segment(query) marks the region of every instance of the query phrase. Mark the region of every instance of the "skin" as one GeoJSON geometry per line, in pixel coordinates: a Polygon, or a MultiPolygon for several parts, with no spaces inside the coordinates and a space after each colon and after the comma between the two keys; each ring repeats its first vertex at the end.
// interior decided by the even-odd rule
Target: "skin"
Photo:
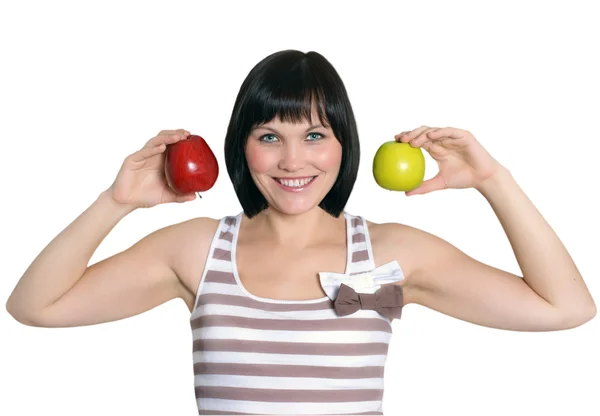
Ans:
{"type": "MultiPolygon", "coordinates": [[[[395,139],[425,149],[439,165],[439,174],[406,194],[410,197],[450,188],[474,188],[488,201],[507,235],[522,273],[516,275],[477,261],[439,237],[404,224],[368,222],[376,266],[395,260],[403,267],[405,279],[397,283],[403,286],[405,304],[416,303],[468,322],[494,328],[522,331],[548,331],[577,327],[596,315],[596,306],[575,264],[560,240],[508,171],[486,151],[469,131],[453,128],[421,127],[398,134],[395,139]]],[[[20,322],[33,326],[56,327],[87,325],[121,319],[143,312],[175,298],[182,298],[191,311],[217,221],[210,218],[197,218],[157,230],[124,251],[90,266],[89,260],[101,241],[122,218],[137,209],[167,202],[182,202],[193,199],[192,195],[177,198],[166,191],[163,183],[157,180],[165,144],[185,139],[189,131],[163,131],[126,160],[114,184],[43,250],[26,271],[8,300],[7,309],[20,322]]],[[[318,207],[318,203],[331,187],[339,170],[342,150],[330,129],[316,128],[326,137],[317,144],[307,142],[309,123],[289,124],[276,119],[266,125],[276,131],[255,130],[251,134],[246,154],[253,179],[269,203],[269,209],[251,219],[242,217],[236,261],[244,287],[254,295],[275,299],[314,299],[324,296],[315,274],[319,271],[343,272],[346,246],[343,216],[333,218],[318,207]],[[313,188],[303,194],[287,194],[278,189],[273,177],[318,175],[313,188]],[[257,140],[265,134],[274,134],[279,141],[266,144],[257,140]],[[253,265],[258,263],[265,266],[259,272],[253,265]]]]}
{"type": "Polygon", "coordinates": [[[339,172],[342,155],[341,145],[330,128],[320,125],[317,113],[313,111],[312,120],[298,124],[286,123],[277,118],[266,124],[255,128],[249,135],[245,153],[251,175],[255,183],[268,202],[269,208],[251,219],[243,215],[238,240],[236,263],[242,284],[251,294],[272,299],[313,299],[325,296],[317,277],[318,272],[323,270],[344,271],[346,260],[346,233],[344,217],[334,218],[318,207],[319,202],[325,197],[335,182],[339,172]],[[292,193],[281,189],[274,178],[301,178],[315,177],[309,187],[301,193],[292,193]],[[255,267],[256,263],[264,265],[259,269],[255,267]]]}
{"type": "Polygon", "coordinates": [[[250,173],[257,187],[265,197],[270,207],[270,217],[286,217],[290,220],[292,216],[318,211],[317,205],[327,194],[335,182],[339,172],[342,156],[342,148],[331,128],[322,126],[318,119],[318,115],[313,113],[312,124],[308,121],[301,124],[284,123],[278,117],[266,124],[255,128],[248,137],[245,153],[250,173]],[[274,178],[303,178],[317,176],[306,192],[298,193],[285,192],[275,183],[274,178]]]}

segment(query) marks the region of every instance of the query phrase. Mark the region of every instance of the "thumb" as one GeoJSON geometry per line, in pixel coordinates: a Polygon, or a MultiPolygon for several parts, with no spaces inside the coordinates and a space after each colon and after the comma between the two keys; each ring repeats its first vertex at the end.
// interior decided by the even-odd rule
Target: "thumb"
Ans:
{"type": "Polygon", "coordinates": [[[180,203],[192,201],[196,199],[196,193],[192,193],[194,192],[183,195],[178,195],[175,197],[175,201],[176,203],[180,203]]]}
{"type": "Polygon", "coordinates": [[[433,191],[445,189],[446,186],[441,175],[438,173],[436,176],[421,183],[421,185],[414,189],[406,192],[405,193],[406,196],[410,196],[415,195],[428,193],[433,191]]]}

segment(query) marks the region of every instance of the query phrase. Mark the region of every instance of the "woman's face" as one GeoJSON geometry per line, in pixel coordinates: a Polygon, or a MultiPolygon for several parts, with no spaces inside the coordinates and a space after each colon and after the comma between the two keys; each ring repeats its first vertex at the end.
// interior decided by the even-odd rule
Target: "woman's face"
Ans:
{"type": "Polygon", "coordinates": [[[257,127],[251,131],[246,145],[245,154],[251,175],[256,185],[271,207],[283,213],[291,215],[303,213],[317,206],[328,193],[337,179],[342,157],[342,148],[330,127],[326,128],[320,124],[318,116],[315,111],[312,117],[313,125],[307,120],[298,124],[283,122],[278,117],[265,124],[257,127]]]}

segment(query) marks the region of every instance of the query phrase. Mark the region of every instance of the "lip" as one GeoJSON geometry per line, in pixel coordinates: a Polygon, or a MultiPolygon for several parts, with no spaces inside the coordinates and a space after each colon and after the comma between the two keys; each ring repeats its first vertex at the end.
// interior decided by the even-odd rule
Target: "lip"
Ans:
{"type": "Polygon", "coordinates": [[[294,180],[299,179],[297,180],[311,178],[318,175],[308,175],[310,176],[294,177],[273,177],[276,179],[281,179],[294,180]]]}
{"type": "Polygon", "coordinates": [[[288,187],[280,183],[277,179],[286,179],[291,180],[309,178],[313,177],[313,176],[296,177],[292,178],[275,178],[273,177],[274,182],[277,184],[279,188],[287,192],[289,192],[296,193],[301,192],[307,189],[318,179],[319,175],[315,175],[314,174],[314,179],[307,184],[301,187],[297,187],[293,188],[292,187],[288,187]]]}

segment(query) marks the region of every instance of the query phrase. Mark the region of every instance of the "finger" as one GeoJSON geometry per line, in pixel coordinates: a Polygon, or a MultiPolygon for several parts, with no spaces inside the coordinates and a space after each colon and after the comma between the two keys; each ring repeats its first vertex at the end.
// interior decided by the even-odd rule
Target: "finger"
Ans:
{"type": "Polygon", "coordinates": [[[429,126],[422,126],[409,132],[405,134],[402,134],[399,138],[401,142],[409,142],[419,135],[422,132],[430,128],[429,126]]]}
{"type": "Polygon", "coordinates": [[[410,130],[408,131],[404,131],[395,135],[394,137],[396,141],[400,141],[400,138],[405,134],[409,132],[410,132],[410,130]]]}
{"type": "Polygon", "coordinates": [[[156,143],[157,141],[161,142],[159,138],[164,137],[183,135],[185,137],[186,137],[192,134],[188,131],[184,129],[179,129],[177,130],[163,130],[158,133],[155,137],[148,141],[148,143],[156,143]]]}
{"type": "Polygon", "coordinates": [[[410,191],[405,192],[405,195],[408,196],[423,194],[438,190],[446,189],[447,187],[443,180],[442,176],[438,173],[436,176],[428,180],[424,181],[421,185],[414,189],[410,191]]]}
{"type": "Polygon", "coordinates": [[[150,157],[163,152],[166,148],[166,144],[162,144],[152,147],[145,147],[129,156],[129,159],[131,162],[138,163],[143,161],[150,157]]]}
{"type": "Polygon", "coordinates": [[[422,146],[429,140],[428,133],[431,131],[436,130],[436,128],[429,128],[425,130],[424,130],[412,140],[408,143],[413,147],[418,147],[422,146]]]}
{"type": "Polygon", "coordinates": [[[162,130],[155,136],[168,135],[174,134],[178,131],[176,130],[162,130]]]}
{"type": "Polygon", "coordinates": [[[192,201],[196,199],[196,194],[194,193],[190,193],[192,194],[180,195],[176,196],[175,201],[175,202],[180,203],[192,201]]]}
{"type": "Polygon", "coordinates": [[[159,136],[163,140],[160,140],[157,144],[159,143],[172,144],[177,142],[183,140],[187,139],[188,135],[184,132],[180,132],[172,135],[164,136],[159,136]]]}
{"type": "Polygon", "coordinates": [[[178,129],[176,130],[163,130],[158,133],[157,136],[166,135],[170,135],[180,133],[185,133],[188,135],[192,134],[188,131],[184,129],[178,129]]]}
{"type": "Polygon", "coordinates": [[[420,147],[424,148],[427,152],[431,154],[431,148],[433,144],[433,141],[429,140],[428,140],[423,143],[420,147]]]}
{"type": "Polygon", "coordinates": [[[464,138],[468,132],[464,130],[459,129],[450,127],[444,128],[439,128],[429,132],[428,135],[429,139],[434,140],[438,140],[443,138],[460,139],[464,138]]]}
{"type": "Polygon", "coordinates": [[[148,141],[144,147],[152,147],[157,146],[161,144],[170,145],[168,144],[173,144],[179,141],[186,139],[187,137],[186,133],[182,132],[175,133],[168,135],[160,135],[155,137],[148,141]]]}

